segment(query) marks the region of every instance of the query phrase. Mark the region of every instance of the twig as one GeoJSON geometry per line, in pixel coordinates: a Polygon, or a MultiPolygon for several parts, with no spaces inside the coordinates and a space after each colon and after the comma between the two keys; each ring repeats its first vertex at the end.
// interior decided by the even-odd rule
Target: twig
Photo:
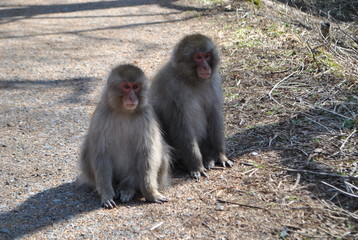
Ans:
{"type": "Polygon", "coordinates": [[[333,188],[338,191],[346,195],[353,197],[358,198],[358,195],[349,193],[338,188],[323,181],[321,181],[322,183],[332,188],[333,188]]]}
{"type": "Polygon", "coordinates": [[[355,134],[356,130],[357,129],[354,129],[349,136],[345,139],[340,148],[341,151],[343,151],[343,149],[349,138],[355,134]]]}
{"type": "Polygon", "coordinates": [[[250,177],[259,170],[257,169],[256,169],[250,173],[249,176],[250,177]]]}
{"type": "Polygon", "coordinates": [[[243,173],[240,174],[245,175],[246,174],[254,171],[258,169],[251,169],[243,173]]]}
{"type": "Polygon", "coordinates": [[[351,179],[358,180],[358,177],[343,175],[336,174],[332,173],[322,172],[317,172],[308,170],[298,169],[283,168],[279,167],[279,169],[280,169],[292,172],[311,173],[309,174],[311,174],[327,176],[336,177],[351,179]]]}
{"type": "Polygon", "coordinates": [[[204,222],[201,224],[203,225],[213,232],[215,231],[206,223],[204,222]]]}
{"type": "Polygon", "coordinates": [[[352,118],[348,117],[338,113],[325,108],[320,107],[316,106],[313,105],[301,99],[300,100],[300,101],[308,105],[312,108],[316,108],[321,110],[329,112],[333,114],[341,117],[346,119],[353,120],[352,118]]]}
{"type": "Polygon", "coordinates": [[[288,79],[297,73],[300,73],[303,69],[303,65],[300,70],[297,70],[293,72],[284,78],[274,85],[274,87],[270,90],[268,94],[271,100],[275,101],[278,104],[282,106],[282,104],[277,101],[272,95],[272,93],[280,84],[288,79]]]}
{"type": "Polygon", "coordinates": [[[254,166],[254,164],[250,163],[242,162],[238,163],[243,165],[250,166],[254,166]]]}
{"type": "Polygon", "coordinates": [[[320,73],[321,71],[321,67],[320,69],[319,63],[316,58],[315,56],[315,52],[314,54],[313,50],[309,44],[308,40],[304,42],[308,45],[307,46],[308,50],[311,52],[313,60],[316,64],[319,71],[320,73]]]}
{"type": "MultiPolygon", "coordinates": [[[[328,132],[333,133],[335,132],[324,125],[316,121],[315,120],[308,117],[306,117],[307,119],[319,125],[327,130],[328,132]]],[[[303,115],[310,116],[309,114],[303,113],[303,115]]]]}
{"type": "Polygon", "coordinates": [[[358,187],[348,182],[346,182],[344,183],[350,187],[350,188],[354,188],[354,189],[358,190],[358,187]]]}
{"type": "Polygon", "coordinates": [[[301,176],[298,172],[296,181],[294,185],[290,190],[291,192],[292,190],[293,192],[294,188],[295,190],[298,185],[300,181],[301,176]]]}
{"type": "Polygon", "coordinates": [[[271,148],[272,142],[280,135],[277,133],[276,132],[273,138],[270,138],[269,143],[269,148],[271,148]]]}
{"type": "MultiPolygon", "coordinates": [[[[353,213],[350,212],[340,207],[335,206],[337,205],[327,203],[325,200],[317,198],[318,201],[326,206],[326,209],[327,210],[333,213],[335,213],[335,215],[339,214],[343,215],[348,216],[356,220],[358,220],[358,216],[355,212],[353,213]]],[[[325,210],[325,209],[321,209],[324,210],[325,210]]]]}
{"type": "Polygon", "coordinates": [[[260,207],[251,205],[243,204],[235,202],[228,201],[219,199],[216,200],[221,203],[225,203],[230,204],[237,205],[245,207],[254,208],[265,210],[267,209],[260,207]]]}
{"type": "Polygon", "coordinates": [[[160,222],[154,225],[150,228],[150,231],[152,231],[161,226],[164,222],[160,222]]]}

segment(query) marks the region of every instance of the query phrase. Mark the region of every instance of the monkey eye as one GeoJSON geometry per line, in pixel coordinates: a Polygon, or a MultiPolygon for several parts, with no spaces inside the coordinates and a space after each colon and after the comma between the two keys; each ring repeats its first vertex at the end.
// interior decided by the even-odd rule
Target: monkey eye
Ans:
{"type": "Polygon", "coordinates": [[[122,87],[125,89],[130,89],[131,88],[128,84],[124,84],[122,87]]]}
{"type": "Polygon", "coordinates": [[[134,90],[139,89],[140,85],[139,87],[139,84],[135,84],[134,86],[133,84],[133,88],[134,90]]]}
{"type": "Polygon", "coordinates": [[[202,55],[201,54],[197,54],[193,57],[197,60],[202,60],[202,55]]]}
{"type": "Polygon", "coordinates": [[[211,53],[209,52],[205,54],[204,58],[207,60],[211,58],[211,53]]]}

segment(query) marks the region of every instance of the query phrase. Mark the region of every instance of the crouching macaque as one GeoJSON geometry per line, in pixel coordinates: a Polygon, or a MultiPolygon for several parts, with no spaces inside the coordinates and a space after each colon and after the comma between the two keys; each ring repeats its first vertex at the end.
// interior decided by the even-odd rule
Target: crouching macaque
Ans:
{"type": "Polygon", "coordinates": [[[106,208],[115,208],[114,196],[118,197],[123,203],[131,200],[135,193],[141,193],[148,202],[165,202],[169,200],[158,191],[168,183],[169,160],[170,162],[169,147],[163,140],[160,129],[151,106],[148,102],[147,93],[148,84],[145,76],[141,69],[130,64],[120,65],[112,70],[99,103],[92,117],[88,133],[83,144],[80,160],[81,179],[86,183],[94,187],[101,197],[101,205],[106,208]],[[119,186],[115,190],[114,186],[119,186]]]}
{"type": "Polygon", "coordinates": [[[174,50],[170,60],[157,74],[154,78],[150,91],[150,100],[159,119],[166,140],[174,149],[174,154],[176,159],[182,162],[193,178],[199,179],[201,175],[206,176],[205,169],[210,169],[214,167],[216,163],[226,166],[233,166],[233,162],[227,159],[225,149],[224,126],[222,112],[222,84],[218,69],[219,59],[217,50],[211,39],[201,34],[193,34],[185,37],[178,43],[174,50]]]}

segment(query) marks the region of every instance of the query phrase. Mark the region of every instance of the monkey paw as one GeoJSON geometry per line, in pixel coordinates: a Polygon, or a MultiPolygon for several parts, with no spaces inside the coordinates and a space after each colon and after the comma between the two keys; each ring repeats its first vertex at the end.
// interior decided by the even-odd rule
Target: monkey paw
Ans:
{"type": "Polygon", "coordinates": [[[227,160],[220,163],[222,164],[222,165],[225,169],[226,165],[229,167],[233,167],[234,165],[234,164],[231,160],[227,160]]]}
{"type": "Polygon", "coordinates": [[[190,171],[190,177],[195,178],[197,180],[199,180],[201,176],[208,177],[208,175],[203,171],[190,171]]]}
{"type": "Polygon", "coordinates": [[[102,200],[101,205],[103,207],[107,209],[112,209],[116,207],[116,204],[113,199],[108,199],[106,200],[102,200]]]}
{"type": "Polygon", "coordinates": [[[161,203],[170,201],[168,199],[168,198],[162,195],[158,196],[160,197],[155,198],[154,202],[157,203],[161,203]]]}
{"type": "Polygon", "coordinates": [[[226,154],[220,154],[218,161],[218,163],[222,165],[225,169],[226,166],[231,167],[235,166],[233,165],[235,164],[224,155],[226,154]]]}
{"type": "Polygon", "coordinates": [[[206,169],[211,170],[214,166],[215,168],[215,161],[213,160],[209,160],[205,162],[204,165],[206,169]]]}
{"type": "Polygon", "coordinates": [[[132,190],[121,190],[119,191],[120,197],[121,202],[125,203],[131,201],[134,195],[134,191],[132,190]]]}

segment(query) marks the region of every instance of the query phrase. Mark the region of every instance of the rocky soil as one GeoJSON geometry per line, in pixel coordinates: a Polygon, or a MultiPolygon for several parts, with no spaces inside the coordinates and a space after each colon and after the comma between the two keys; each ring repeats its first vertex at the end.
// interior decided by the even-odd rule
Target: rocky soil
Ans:
{"type": "Polygon", "coordinates": [[[209,1],[168,1],[142,0],[102,1],[72,0],[58,1],[32,0],[28,1],[10,0],[0,2],[0,90],[0,158],[0,239],[314,239],[358,239],[357,111],[357,24],[350,19],[335,21],[324,16],[311,14],[281,3],[286,1],[264,1],[261,8],[247,1],[221,1],[218,6],[209,1]],[[163,193],[171,200],[163,204],[150,204],[139,199],[111,210],[101,209],[98,195],[86,187],[76,184],[78,154],[92,114],[110,69],[119,63],[132,63],[141,67],[150,78],[169,57],[172,48],[184,35],[197,32],[206,34],[216,42],[222,54],[222,73],[224,81],[226,130],[228,155],[236,164],[230,169],[216,169],[208,172],[209,177],[196,182],[182,173],[174,173],[171,187],[163,193]],[[320,21],[331,21],[333,37],[327,41],[319,34],[320,21]]]}

